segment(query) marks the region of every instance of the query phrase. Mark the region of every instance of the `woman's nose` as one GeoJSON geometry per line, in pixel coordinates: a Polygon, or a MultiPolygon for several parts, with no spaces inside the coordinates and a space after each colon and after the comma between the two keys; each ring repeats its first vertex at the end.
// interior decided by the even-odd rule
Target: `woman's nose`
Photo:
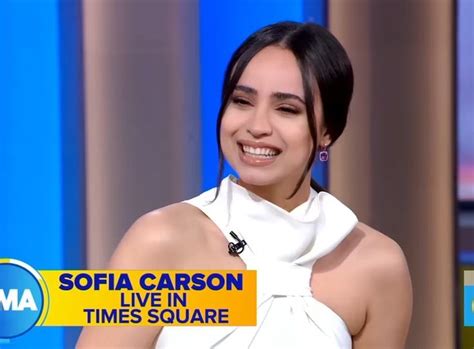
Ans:
{"type": "Polygon", "coordinates": [[[256,108],[248,123],[247,128],[247,132],[251,134],[253,137],[258,138],[263,136],[267,136],[272,134],[272,126],[269,119],[269,114],[267,108],[256,108]]]}

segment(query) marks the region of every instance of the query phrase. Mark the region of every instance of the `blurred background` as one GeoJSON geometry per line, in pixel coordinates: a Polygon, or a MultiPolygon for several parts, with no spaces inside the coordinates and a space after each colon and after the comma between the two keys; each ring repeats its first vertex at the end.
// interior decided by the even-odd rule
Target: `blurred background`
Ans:
{"type": "MultiPolygon", "coordinates": [[[[312,21],[328,27],[345,46],[355,70],[355,91],[346,131],[331,150],[328,165],[316,165],[313,176],[356,213],[359,219],[397,240],[407,257],[414,285],[414,310],[407,348],[454,348],[463,346],[462,269],[474,266],[474,0],[31,0],[0,0],[0,257],[20,259],[38,269],[64,269],[103,268],[125,231],[142,213],[191,197],[216,184],[217,162],[215,127],[224,70],[232,52],[251,33],[262,26],[281,20],[312,21]]],[[[0,348],[73,348],[79,328],[36,328],[11,342],[0,342],[0,348]]]]}

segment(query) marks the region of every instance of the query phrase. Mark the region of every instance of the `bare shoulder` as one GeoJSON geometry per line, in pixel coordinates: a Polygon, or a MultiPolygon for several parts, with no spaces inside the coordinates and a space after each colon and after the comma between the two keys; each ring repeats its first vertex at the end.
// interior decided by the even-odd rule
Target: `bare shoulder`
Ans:
{"type": "Polygon", "coordinates": [[[370,268],[371,272],[376,272],[371,276],[376,276],[382,279],[382,281],[392,278],[409,277],[409,273],[406,259],[403,251],[398,243],[390,237],[363,223],[359,222],[356,227],[354,233],[363,236],[359,248],[359,254],[363,257],[364,263],[366,268],[370,268]]]}
{"type": "Polygon", "coordinates": [[[411,284],[410,275],[406,258],[402,249],[396,241],[379,231],[363,223],[359,222],[355,227],[353,239],[357,239],[359,242],[355,251],[356,260],[360,267],[359,271],[366,284],[369,295],[369,299],[374,299],[372,292],[378,293],[383,289],[393,290],[399,287],[404,287],[406,292],[411,292],[411,284]]]}
{"type": "MultiPolygon", "coordinates": [[[[137,219],[124,236],[114,253],[109,264],[110,269],[180,269],[183,253],[183,242],[192,238],[196,231],[197,222],[200,217],[200,211],[196,208],[186,204],[178,203],[150,212],[137,219]],[[194,229],[187,229],[192,225],[194,229]]],[[[85,327],[76,346],[80,348],[151,348],[160,332],[162,327],[145,326],[141,327],[85,327]]]]}
{"type": "Polygon", "coordinates": [[[180,252],[183,251],[184,242],[188,243],[195,239],[199,231],[199,224],[202,220],[202,212],[198,209],[190,205],[183,203],[176,203],[150,212],[137,219],[125,234],[110,261],[110,267],[116,269],[173,269],[179,267],[180,252]]]}
{"type": "Polygon", "coordinates": [[[411,280],[406,258],[398,243],[386,235],[360,222],[356,227],[355,233],[363,236],[358,249],[358,259],[362,265],[364,283],[366,287],[367,304],[366,321],[360,332],[354,339],[354,348],[374,348],[383,346],[387,348],[402,348],[405,344],[411,318],[413,297],[411,280]]]}

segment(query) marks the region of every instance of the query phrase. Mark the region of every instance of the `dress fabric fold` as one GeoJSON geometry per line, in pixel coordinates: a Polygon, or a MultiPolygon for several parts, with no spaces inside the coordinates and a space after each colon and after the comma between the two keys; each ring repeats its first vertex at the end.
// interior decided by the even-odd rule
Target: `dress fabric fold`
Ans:
{"type": "Polygon", "coordinates": [[[221,183],[219,194],[214,202],[216,187],[184,202],[201,209],[219,228],[229,242],[236,242],[229,232],[233,231],[248,243],[240,255],[248,270],[257,270],[257,325],[240,327],[222,326],[196,327],[192,326],[164,327],[154,349],[176,349],[185,348],[208,349],[212,348],[223,349],[251,348],[256,349],[325,348],[352,348],[351,336],[343,319],[327,306],[313,297],[310,285],[313,264],[320,258],[334,250],[354,228],[358,221],[357,217],[350,209],[329,193],[311,190],[307,201],[289,212],[248,191],[238,184],[235,177],[229,175],[221,183]]]}

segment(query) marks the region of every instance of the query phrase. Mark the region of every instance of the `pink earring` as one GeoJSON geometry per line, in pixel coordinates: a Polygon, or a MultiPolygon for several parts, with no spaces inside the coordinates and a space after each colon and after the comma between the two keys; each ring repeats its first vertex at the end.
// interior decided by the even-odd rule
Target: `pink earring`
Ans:
{"type": "Polygon", "coordinates": [[[319,153],[319,160],[323,162],[326,162],[328,160],[329,154],[328,156],[327,146],[323,146],[319,153]]]}

